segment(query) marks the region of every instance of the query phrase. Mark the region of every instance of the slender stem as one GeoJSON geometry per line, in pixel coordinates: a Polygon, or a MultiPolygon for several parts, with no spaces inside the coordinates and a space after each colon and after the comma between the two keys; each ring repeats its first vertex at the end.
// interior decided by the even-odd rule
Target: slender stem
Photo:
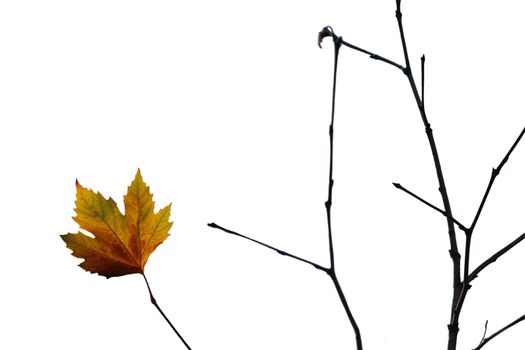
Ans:
{"type": "Polygon", "coordinates": [[[360,331],[356,321],[350,309],[347,301],[339,282],[334,267],[327,268],[308,260],[282,250],[239,233],[225,228],[214,223],[209,223],[208,226],[239,237],[243,238],[272,250],[284,256],[286,256],[308,264],[328,274],[332,281],[350,322],[355,332],[357,348],[359,350],[363,350],[360,331]]]}
{"type": "Polygon", "coordinates": [[[421,99],[423,107],[424,109],[425,103],[425,55],[422,55],[421,58],[421,99]]]}
{"type": "Polygon", "coordinates": [[[382,56],[366,50],[347,42],[343,40],[342,39],[341,44],[348,47],[360,52],[367,54],[370,58],[384,62],[397,68],[401,70],[405,70],[403,66],[393,61],[382,56]]]}
{"type": "Polygon", "coordinates": [[[457,307],[461,294],[466,292],[465,286],[461,283],[460,269],[461,257],[458,250],[452,211],[446,187],[443,173],[438,153],[431,126],[427,118],[424,105],[419,95],[410,66],[410,61],[402,21],[401,0],[396,0],[396,15],[405,61],[405,67],[404,72],[408,79],[423,122],[431,149],[439,185],[439,190],[441,194],[447,219],[450,247],[449,251],[453,264],[453,292],[451,312],[451,319],[448,327],[449,331],[449,335],[448,350],[456,350],[457,336],[459,329],[459,311],[457,307]]]}
{"type": "Polygon", "coordinates": [[[239,233],[225,228],[214,223],[209,223],[208,226],[239,237],[243,238],[272,250],[284,256],[286,256],[308,264],[328,274],[332,281],[350,322],[355,332],[357,348],[359,350],[363,350],[360,331],[356,321],[350,309],[343,291],[338,280],[334,267],[327,268],[308,260],[282,250],[239,233]]]}
{"type": "MultiPolygon", "coordinates": [[[[465,247],[464,268],[463,274],[464,278],[460,294],[453,313],[453,320],[457,321],[470,286],[469,282],[471,281],[469,268],[470,258],[470,253],[472,241],[472,237],[474,230],[495,180],[504,166],[525,132],[525,127],[519,135],[507,153],[502,160],[497,168],[492,170],[492,174],[482,199],[472,223],[467,231],[465,231],[466,235],[465,247]]],[[[477,273],[494,261],[522,240],[523,238],[518,237],[517,239],[495,254],[484,263],[480,265],[481,269],[472,276],[477,276],[477,273]]]]}
{"type": "MultiPolygon", "coordinates": [[[[445,215],[447,219],[448,232],[450,244],[450,248],[449,253],[453,263],[453,293],[451,307],[451,319],[448,326],[449,330],[449,337],[448,350],[456,350],[457,336],[459,329],[459,311],[457,307],[461,295],[465,290],[463,283],[461,283],[461,255],[459,254],[453,216],[451,206],[446,187],[443,173],[438,153],[436,144],[431,126],[427,118],[424,104],[420,96],[411,70],[409,57],[402,20],[401,5],[401,0],[396,0],[396,15],[403,51],[405,63],[405,68],[401,65],[383,57],[346,42],[342,40],[343,45],[363,53],[370,55],[371,58],[379,60],[391,65],[403,71],[408,80],[422,119],[427,137],[431,150],[439,186],[439,190],[443,202],[445,215]]],[[[335,34],[331,31],[324,31],[320,33],[320,38],[330,35],[335,38],[335,34]]]]}
{"type": "Polygon", "coordinates": [[[471,287],[470,282],[477,277],[478,273],[486,267],[497,260],[501,256],[507,252],[525,238],[525,234],[520,235],[520,236],[503,248],[496,253],[484,262],[471,274],[469,274],[469,269],[470,251],[472,232],[470,228],[466,233],[465,255],[464,268],[464,278],[460,294],[454,310],[453,314],[459,316],[460,313],[468,292],[471,287]]]}
{"type": "Polygon", "coordinates": [[[397,63],[378,54],[372,52],[357,46],[346,41],[336,35],[331,27],[328,26],[323,28],[323,30],[319,33],[318,42],[319,47],[321,47],[321,43],[324,38],[329,36],[335,39],[338,38],[340,41],[341,45],[345,46],[357,51],[368,55],[372,59],[378,60],[393,66],[404,72],[404,67],[397,63]]]}
{"type": "Polygon", "coordinates": [[[334,149],[333,145],[334,135],[334,126],[335,112],[336,92],[337,74],[339,50],[342,42],[342,38],[333,36],[334,46],[334,62],[333,79],[332,94],[331,117],[329,128],[329,166],[328,191],[327,200],[325,204],[327,219],[329,249],[330,261],[330,269],[334,269],[334,257],[332,233],[331,217],[332,195],[334,182],[333,175],[333,159],[334,149]]]}
{"type": "Polygon", "coordinates": [[[280,254],[297,260],[311,265],[317,269],[328,273],[329,269],[318,264],[308,260],[287,252],[279,249],[267,244],[254,239],[234,231],[225,228],[215,223],[209,223],[208,226],[212,228],[218,229],[230,234],[243,238],[260,245],[272,250],[280,254]]]}
{"type": "MultiPolygon", "coordinates": [[[[405,187],[398,183],[393,183],[394,187],[395,187],[403,191],[421,202],[445,216],[447,215],[445,211],[439,208],[420,197],[409,190],[405,188],[405,187]]],[[[460,222],[454,218],[453,219],[454,223],[463,231],[467,231],[467,228],[460,222]]]]}
{"type": "Polygon", "coordinates": [[[484,325],[484,332],[480,342],[478,346],[482,344],[486,337],[488,325],[488,321],[487,319],[484,325]]]}
{"type": "Polygon", "coordinates": [[[471,225],[471,230],[475,230],[474,229],[482,211],[493,184],[495,180],[508,160],[513,151],[523,136],[525,132],[525,126],[513,144],[510,148],[506,155],[505,155],[497,168],[492,170],[491,178],[490,179],[486,190],[479,206],[476,214],[471,225]]]}
{"type": "Polygon", "coordinates": [[[478,274],[488,266],[496,261],[500,257],[511,249],[525,239],[525,233],[523,233],[514,240],[487,259],[471,272],[465,279],[466,282],[469,283],[473,281],[474,279],[478,277],[478,274]]]}
{"type": "MultiPolygon", "coordinates": [[[[471,226],[467,228],[454,219],[447,191],[439,157],[431,126],[426,115],[424,99],[425,83],[425,56],[421,56],[421,69],[422,73],[421,84],[421,97],[419,94],[410,65],[410,61],[402,21],[401,0],[396,0],[396,16],[404,55],[405,67],[386,58],[341,40],[341,44],[362,53],[368,54],[371,58],[382,61],[403,71],[407,77],[423,122],[433,157],[440,192],[444,206],[444,210],[440,209],[405,189],[398,184],[394,185],[434,209],[446,216],[449,236],[450,246],[449,252],[453,263],[453,293],[451,307],[451,317],[449,325],[449,335],[448,350],[455,350],[457,343],[457,335],[459,331],[459,320],[460,312],[470,286],[469,284],[478,274],[483,269],[522,240],[521,236],[506,247],[488,259],[471,273],[469,273],[470,251],[473,231],[483,208],[494,181],[522,137],[525,133],[525,127],[522,131],[498,167],[493,170],[491,178],[471,226]],[[454,224],[466,233],[465,256],[463,267],[463,281],[461,281],[461,255],[459,254],[454,224]]],[[[325,36],[332,36],[335,41],[336,36],[330,27],[325,27],[331,29],[320,33],[320,40],[325,36]]]]}
{"type": "Polygon", "coordinates": [[[484,337],[478,346],[472,350],[479,350],[491,340],[505,331],[517,324],[525,320],[525,315],[523,315],[518,318],[502,328],[488,337],[484,337]]]}
{"type": "Polygon", "coordinates": [[[142,273],[142,275],[146,283],[150,297],[151,303],[153,304],[173,330],[182,342],[186,347],[186,349],[191,350],[190,346],[188,344],[183,338],[164,313],[157,303],[156,300],[153,295],[148,281],[144,273],[142,273]]]}
{"type": "Polygon", "coordinates": [[[357,349],[361,350],[363,349],[360,331],[357,323],[350,309],[348,304],[344,293],[340,285],[336,274],[334,269],[331,269],[329,273],[328,273],[335,287],[339,297],[342,303],[348,318],[355,332],[356,341],[357,349]]]}
{"type": "Polygon", "coordinates": [[[348,303],[336,275],[332,233],[331,217],[332,195],[334,181],[333,178],[333,154],[334,148],[333,144],[334,126],[336,88],[337,76],[338,56],[340,47],[342,43],[342,38],[334,35],[331,27],[325,27],[319,34],[318,42],[320,47],[323,38],[329,36],[333,37],[335,51],[332,95],[331,118],[329,129],[329,169],[328,192],[328,197],[325,205],[327,218],[330,264],[329,268],[324,267],[311,261],[302,258],[279,249],[267,244],[251,238],[234,231],[227,229],[214,223],[209,223],[208,226],[248,240],[272,250],[280,254],[311,265],[316,268],[325,272],[329,275],[332,281],[355,333],[357,350],[363,350],[360,331],[356,321],[350,310],[348,303]]]}
{"type": "Polygon", "coordinates": [[[339,50],[343,41],[342,38],[332,35],[334,46],[334,63],[331,112],[331,119],[329,129],[329,167],[328,190],[327,200],[325,204],[327,220],[327,225],[330,259],[330,264],[329,275],[336,289],[355,334],[357,350],[361,350],[363,349],[361,336],[359,327],[350,309],[346,298],[337,278],[335,267],[335,262],[333,245],[331,216],[332,196],[334,181],[333,177],[334,133],[335,108],[336,98],[336,92],[337,74],[339,50]]]}

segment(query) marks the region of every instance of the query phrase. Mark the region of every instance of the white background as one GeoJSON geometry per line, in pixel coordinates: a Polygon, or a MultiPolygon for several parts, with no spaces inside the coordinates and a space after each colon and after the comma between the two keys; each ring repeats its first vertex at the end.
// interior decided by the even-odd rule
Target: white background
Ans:
{"type": "MultiPolygon", "coordinates": [[[[344,39],[402,63],[402,53],[394,15],[395,1],[130,1],[1,1],[0,5],[0,214],[0,349],[184,349],[149,301],[146,287],[139,274],[108,279],[82,271],[58,235],[79,230],[74,221],[75,180],[120,202],[138,167],[156,199],[157,209],[172,202],[172,234],[151,257],[145,269],[158,303],[194,349],[354,349],[353,333],[329,277],[314,268],[206,226],[212,221],[326,266],[328,253],[324,205],[327,186],[328,132],[333,51],[331,40],[326,40],[322,51],[317,46],[317,32],[330,24],[344,39]]],[[[441,207],[430,151],[406,78],[400,71],[343,47],[340,58],[339,87],[335,132],[334,240],[338,275],[362,332],[365,349],[445,349],[452,278],[445,218],[391,186],[395,180],[441,207]]],[[[420,54],[427,54],[426,105],[442,160],[455,217],[469,226],[493,168],[497,165],[525,124],[524,97],[523,5],[515,1],[404,1],[405,32],[418,81],[420,54]]],[[[484,321],[489,319],[489,334],[525,312],[525,246],[524,242],[488,268],[474,282],[461,316],[459,349],[472,349],[482,337],[484,321]]],[[[473,268],[525,230],[525,145],[519,146],[496,182],[474,236],[471,256],[473,268]]],[[[524,349],[524,323],[486,345],[485,349],[524,349]]]]}

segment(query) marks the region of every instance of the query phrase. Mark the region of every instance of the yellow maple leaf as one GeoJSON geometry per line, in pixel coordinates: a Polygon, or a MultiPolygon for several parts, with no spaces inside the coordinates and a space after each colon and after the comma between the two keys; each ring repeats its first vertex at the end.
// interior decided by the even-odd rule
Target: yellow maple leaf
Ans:
{"type": "Polygon", "coordinates": [[[76,182],[77,193],[75,202],[76,206],[75,210],[77,215],[73,218],[79,225],[81,229],[91,233],[94,237],[89,236],[81,232],[61,235],[68,248],[72,250],[72,256],[85,259],[79,266],[87,271],[101,275],[108,278],[136,273],[144,274],[144,267],[151,253],[168,237],[172,222],[169,221],[171,204],[155,213],[153,197],[143,180],[139,169],[124,198],[125,214],[121,213],[113,199],[107,199],[101,194],[85,188],[76,182]]]}

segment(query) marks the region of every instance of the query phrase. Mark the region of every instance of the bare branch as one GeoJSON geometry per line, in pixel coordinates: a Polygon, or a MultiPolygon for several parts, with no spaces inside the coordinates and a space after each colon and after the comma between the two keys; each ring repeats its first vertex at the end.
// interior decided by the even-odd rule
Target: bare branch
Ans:
{"type": "Polygon", "coordinates": [[[493,263],[500,257],[511,249],[523,240],[525,239],[525,233],[523,233],[513,241],[501,249],[481,264],[469,274],[467,278],[465,279],[466,283],[469,283],[475,279],[481,271],[485,269],[489,265],[493,263]]]}
{"type": "MultiPolygon", "coordinates": [[[[395,187],[403,191],[421,202],[445,216],[446,216],[446,212],[425,200],[419,196],[410,191],[400,184],[398,183],[393,183],[394,187],[395,187]]],[[[454,223],[463,231],[467,231],[467,228],[457,220],[453,218],[454,223]]]]}
{"type": "Polygon", "coordinates": [[[329,128],[329,160],[328,183],[328,190],[327,199],[325,203],[327,222],[328,239],[329,245],[330,269],[334,269],[334,257],[332,233],[331,217],[332,195],[333,187],[334,183],[333,174],[334,132],[335,109],[337,80],[337,73],[339,52],[341,45],[342,37],[333,36],[334,46],[334,61],[333,78],[332,93],[331,116],[329,128]]]}
{"type": "Polygon", "coordinates": [[[491,340],[505,331],[524,320],[525,320],[525,315],[523,315],[518,318],[499,330],[490,336],[485,338],[486,337],[483,338],[479,345],[475,348],[472,350],[479,350],[491,340]]]}
{"type": "Polygon", "coordinates": [[[465,285],[461,285],[461,258],[458,249],[452,210],[448,195],[443,173],[438,153],[431,126],[427,118],[425,108],[419,95],[411,69],[409,56],[403,26],[401,8],[401,0],[396,0],[396,15],[405,61],[405,67],[404,72],[408,79],[423,122],[432,154],[439,186],[439,190],[443,200],[444,210],[446,214],[450,246],[449,252],[453,263],[453,292],[451,312],[451,320],[449,324],[449,335],[448,350],[456,350],[457,336],[459,330],[459,326],[458,322],[461,309],[456,308],[462,294],[466,292],[465,285]]]}
{"type": "Polygon", "coordinates": [[[473,230],[479,218],[491,189],[494,182],[496,178],[499,174],[517,145],[519,143],[525,132],[525,126],[513,144],[496,169],[493,169],[488,185],[481,202],[479,206],[476,214],[471,225],[471,230],[473,230]]]}
{"type": "Polygon", "coordinates": [[[341,44],[357,51],[368,55],[370,58],[384,62],[397,68],[403,71],[405,68],[401,65],[393,61],[382,56],[352,44],[343,40],[342,37],[338,37],[330,26],[325,26],[320,33],[319,31],[318,40],[318,44],[321,49],[322,40],[326,37],[330,36],[334,38],[338,38],[341,40],[341,44]]]}
{"type": "Polygon", "coordinates": [[[334,181],[333,177],[334,131],[335,110],[336,96],[336,90],[338,63],[339,52],[343,39],[335,35],[331,27],[325,27],[319,34],[319,42],[327,35],[332,36],[334,43],[334,62],[331,111],[331,118],[329,128],[329,154],[328,189],[327,199],[325,203],[327,222],[330,262],[330,266],[328,273],[332,281],[344,308],[348,318],[354,330],[357,350],[363,350],[360,330],[356,321],[351,311],[343,291],[338,280],[335,267],[335,261],[333,245],[332,228],[331,214],[332,202],[332,196],[334,181]]]}
{"type": "Polygon", "coordinates": [[[425,55],[422,55],[421,58],[421,100],[423,108],[424,108],[425,104],[425,55]]]}
{"type": "Polygon", "coordinates": [[[488,324],[488,320],[486,320],[484,327],[484,332],[481,340],[478,346],[482,344],[485,341],[487,332],[488,324]]]}
{"type": "Polygon", "coordinates": [[[274,251],[284,256],[286,256],[311,265],[317,269],[328,273],[329,269],[318,264],[308,260],[295,255],[279,249],[267,244],[234,231],[225,228],[215,223],[209,223],[208,226],[212,228],[218,229],[230,234],[243,238],[265,247],[274,251]]]}
{"type": "Polygon", "coordinates": [[[369,51],[361,48],[357,46],[342,40],[343,45],[360,52],[367,54],[371,58],[375,60],[381,61],[393,66],[403,71],[404,71],[405,68],[401,65],[393,61],[382,56],[369,51]]]}

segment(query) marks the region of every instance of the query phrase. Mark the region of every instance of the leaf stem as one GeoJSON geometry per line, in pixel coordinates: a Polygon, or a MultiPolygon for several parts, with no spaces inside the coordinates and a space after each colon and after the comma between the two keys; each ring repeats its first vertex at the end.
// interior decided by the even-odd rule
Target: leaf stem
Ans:
{"type": "Polygon", "coordinates": [[[191,350],[190,346],[188,344],[177,330],[173,325],[166,315],[164,313],[157,303],[156,300],[153,295],[148,281],[144,273],[142,273],[142,275],[146,283],[150,297],[151,302],[156,308],[158,310],[165,320],[176,334],[185,346],[187,350],[191,350]]]}

